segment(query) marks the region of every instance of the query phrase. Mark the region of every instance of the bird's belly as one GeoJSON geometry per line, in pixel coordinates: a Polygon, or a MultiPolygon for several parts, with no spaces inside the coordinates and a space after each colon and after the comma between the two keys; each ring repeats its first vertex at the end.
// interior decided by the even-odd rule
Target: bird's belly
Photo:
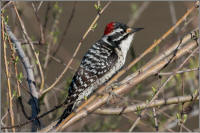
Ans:
{"type": "Polygon", "coordinates": [[[92,84],[79,95],[73,107],[73,109],[80,104],[80,102],[84,99],[85,99],[92,94],[95,90],[96,89],[102,85],[106,82],[109,81],[110,77],[111,79],[113,75],[114,76],[123,66],[125,62],[125,59],[123,57],[119,57],[121,58],[118,58],[117,62],[110,71],[105,74],[104,76],[99,79],[95,80],[97,81],[92,84]]]}

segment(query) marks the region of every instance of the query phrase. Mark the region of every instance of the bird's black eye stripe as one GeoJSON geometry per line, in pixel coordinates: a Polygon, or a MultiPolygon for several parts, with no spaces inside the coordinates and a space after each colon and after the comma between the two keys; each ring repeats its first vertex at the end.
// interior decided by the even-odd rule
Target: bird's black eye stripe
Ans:
{"type": "Polygon", "coordinates": [[[123,33],[123,31],[117,32],[111,36],[108,37],[108,41],[112,41],[112,40],[116,39],[122,36],[123,33]],[[122,33],[121,32],[122,32],[122,33]]]}

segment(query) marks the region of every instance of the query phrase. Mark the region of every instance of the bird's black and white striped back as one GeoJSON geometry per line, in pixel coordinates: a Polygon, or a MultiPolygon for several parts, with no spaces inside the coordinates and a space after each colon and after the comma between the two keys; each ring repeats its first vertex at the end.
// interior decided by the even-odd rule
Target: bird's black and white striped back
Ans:
{"type": "Polygon", "coordinates": [[[102,84],[98,79],[104,78],[107,80],[112,77],[113,74],[106,77],[104,77],[106,73],[108,73],[113,67],[116,63],[118,59],[118,56],[115,50],[115,48],[111,47],[111,45],[107,43],[102,40],[100,40],[94,44],[88,51],[83,58],[81,62],[80,66],[74,76],[70,85],[68,93],[68,96],[65,102],[65,103],[70,104],[68,103],[74,102],[70,105],[69,105],[61,117],[60,122],[58,122],[58,124],[72,112],[79,103],[87,97],[91,95],[94,90],[102,84]]]}

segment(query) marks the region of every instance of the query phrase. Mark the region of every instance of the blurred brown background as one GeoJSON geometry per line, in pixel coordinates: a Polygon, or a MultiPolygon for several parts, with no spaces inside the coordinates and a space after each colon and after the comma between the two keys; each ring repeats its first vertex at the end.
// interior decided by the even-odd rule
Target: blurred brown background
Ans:
{"type": "MultiPolygon", "coordinates": [[[[57,62],[51,58],[47,68],[44,70],[45,74],[45,89],[54,82],[57,76],[61,73],[65,66],[71,58],[81,38],[90,25],[97,14],[94,4],[98,2],[57,2],[57,6],[62,10],[57,19],[55,43],[51,47],[50,53],[52,54],[58,46],[58,43],[62,37],[65,28],[74,7],[74,14],[71,23],[62,43],[60,45],[60,49],[55,53],[55,58],[59,59],[62,63],[57,62]]],[[[97,23],[97,27],[92,31],[89,34],[83,43],[72,65],[73,70],[69,69],[57,86],[44,100],[44,102],[41,106],[41,112],[44,112],[49,109],[60,103],[64,100],[64,94],[66,94],[67,88],[67,83],[74,73],[74,72],[78,67],[81,59],[90,46],[103,35],[104,29],[106,24],[112,21],[118,21],[126,24],[130,22],[132,17],[144,2],[112,2],[110,6],[103,13],[97,23]]],[[[126,64],[133,60],[133,54],[135,51],[135,56],[139,55],[157,39],[169,29],[173,24],[170,12],[170,2],[149,2],[146,8],[137,19],[133,27],[142,27],[145,29],[138,33],[134,39],[133,46],[130,50],[128,55],[126,64]]],[[[134,114],[132,120],[128,120],[125,116],[103,116],[92,114],[87,118],[75,124],[71,127],[66,129],[66,131],[127,131],[136,117],[134,114]]],[[[32,7],[31,2],[16,2],[17,7],[24,22],[29,35],[34,41],[39,41],[40,37],[40,29],[32,7]]],[[[55,6],[56,2],[44,2],[38,12],[38,15],[43,25],[47,17],[48,19],[45,31],[46,42],[48,42],[48,37],[55,22],[53,7],[55,6]],[[46,16],[47,7],[49,7],[49,11],[46,16]]],[[[23,40],[22,34],[18,20],[12,6],[10,6],[5,9],[5,15],[9,16],[8,22],[12,30],[19,40],[23,40]]],[[[194,2],[172,2],[175,10],[176,19],[179,19],[194,2]]],[[[5,72],[2,71],[2,112],[2,116],[6,111],[6,95],[3,94],[7,92],[6,85],[5,72]]],[[[168,47],[172,42],[176,41],[178,36],[179,36],[185,33],[181,31],[178,35],[174,33],[167,38],[169,38],[162,43],[168,45],[160,45],[160,49],[162,50],[168,47]]],[[[49,124],[59,116],[63,109],[62,109],[46,117],[42,118],[42,124],[45,126],[49,124]]],[[[40,45],[35,44],[35,48],[40,52],[40,60],[43,65],[46,54],[45,54],[48,44],[49,43],[40,45]]],[[[154,131],[154,128],[141,124],[135,131],[154,131]]],[[[198,23],[196,17],[191,24],[185,29],[186,33],[194,28],[197,23],[198,23]]],[[[197,128],[198,122],[197,117],[192,119],[192,124],[189,125],[190,128],[197,128]]],[[[19,109],[15,104],[16,109],[20,115],[18,115],[22,121],[26,121],[19,109]]],[[[154,53],[146,57],[143,61],[147,61],[153,57],[154,53]]],[[[36,73],[36,81],[40,81],[40,75],[36,73]]],[[[26,125],[22,131],[27,131],[30,125],[26,125]]],[[[24,97],[25,105],[29,98],[24,97]]],[[[101,2],[102,8],[107,2],[101,2]]],[[[30,111],[30,107],[26,104],[27,110],[30,111]]],[[[35,2],[36,8],[39,4],[39,2],[35,2]]],[[[2,62],[2,70],[5,68],[2,62]]],[[[20,71],[24,71],[21,67],[20,71]]],[[[23,82],[26,82],[25,78],[23,82]]]]}

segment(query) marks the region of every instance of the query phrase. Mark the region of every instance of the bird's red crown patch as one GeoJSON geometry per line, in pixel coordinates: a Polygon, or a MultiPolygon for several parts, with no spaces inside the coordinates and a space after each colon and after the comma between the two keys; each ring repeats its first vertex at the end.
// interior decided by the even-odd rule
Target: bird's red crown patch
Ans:
{"type": "Polygon", "coordinates": [[[113,31],[114,27],[114,22],[110,22],[112,23],[107,24],[106,29],[105,27],[104,35],[106,35],[113,31]]]}

